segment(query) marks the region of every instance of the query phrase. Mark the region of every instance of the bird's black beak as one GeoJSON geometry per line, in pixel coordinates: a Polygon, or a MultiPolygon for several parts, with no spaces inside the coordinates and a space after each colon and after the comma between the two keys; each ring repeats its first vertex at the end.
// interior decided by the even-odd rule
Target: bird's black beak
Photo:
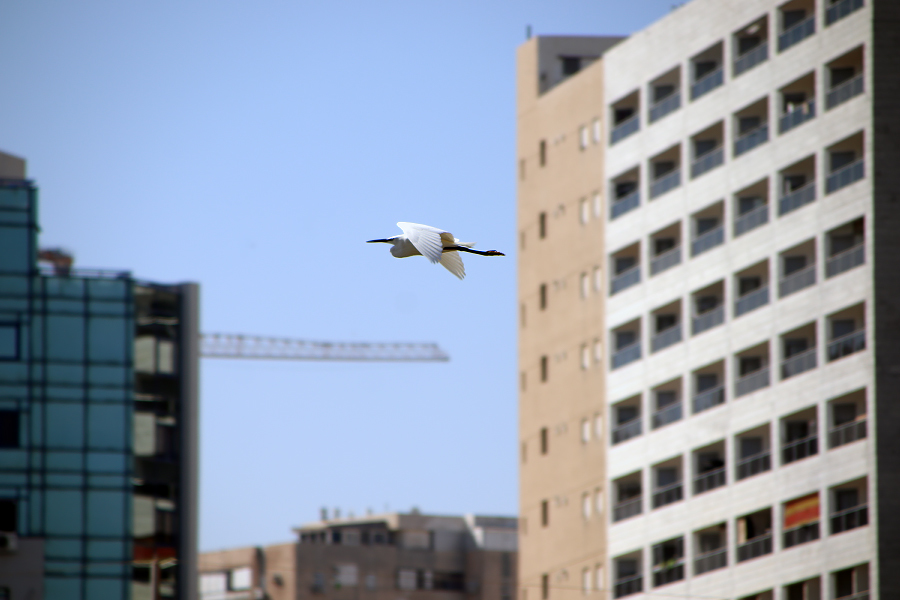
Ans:
{"type": "Polygon", "coordinates": [[[391,241],[388,239],[377,239],[373,240],[370,240],[366,242],[369,243],[377,243],[381,242],[385,243],[389,243],[391,241]]]}

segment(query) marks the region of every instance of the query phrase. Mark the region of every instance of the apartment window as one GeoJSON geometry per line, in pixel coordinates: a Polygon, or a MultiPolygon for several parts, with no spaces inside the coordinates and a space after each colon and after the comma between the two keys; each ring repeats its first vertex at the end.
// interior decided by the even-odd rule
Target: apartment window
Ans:
{"type": "Polygon", "coordinates": [[[738,377],[735,383],[735,396],[739,397],[769,386],[770,382],[769,366],[769,348],[767,342],[743,351],[736,356],[736,364],[738,372],[738,377]]]}
{"type": "Polygon", "coordinates": [[[615,426],[612,433],[613,437],[612,444],[620,443],[639,435],[642,433],[642,426],[640,410],[641,408],[641,396],[635,396],[622,401],[613,406],[615,417],[615,426]]]}
{"type": "Polygon", "coordinates": [[[585,150],[588,146],[590,141],[589,131],[587,126],[581,126],[579,132],[579,145],[581,150],[585,150]]]}
{"type": "Polygon", "coordinates": [[[817,540],[820,538],[819,525],[820,515],[819,496],[817,492],[785,503],[783,509],[784,520],[783,525],[783,548],[787,548],[817,540]]]}
{"type": "Polygon", "coordinates": [[[724,371],[724,361],[719,361],[694,372],[694,394],[692,404],[694,414],[713,408],[725,402],[724,371]]]}
{"type": "Polygon", "coordinates": [[[652,545],[653,573],[653,586],[657,587],[684,579],[684,537],[679,537],[652,545]]]}
{"type": "Polygon", "coordinates": [[[723,323],[725,314],[724,305],[724,282],[720,281],[696,291],[691,296],[693,305],[692,328],[692,335],[697,335],[723,323]]]}
{"type": "Polygon", "coordinates": [[[736,479],[740,480],[771,470],[769,423],[739,434],[736,439],[736,452],[738,456],[736,479]]]}
{"type": "Polygon", "coordinates": [[[602,292],[603,286],[603,274],[602,269],[598,266],[593,267],[593,287],[595,292],[602,292]]]}
{"type": "Polygon", "coordinates": [[[6,410],[0,410],[0,448],[18,448],[20,445],[20,420],[18,411],[6,410]]]}
{"type": "Polygon", "coordinates": [[[676,344],[682,340],[681,316],[681,301],[679,300],[656,310],[651,314],[654,321],[655,328],[651,343],[652,352],[657,352],[676,344]]]}
{"type": "Polygon", "coordinates": [[[583,225],[587,224],[590,220],[590,206],[587,198],[581,198],[579,202],[579,206],[580,222],[583,225]]]}
{"type": "Polygon", "coordinates": [[[640,121],[638,108],[640,92],[636,90],[613,104],[612,109],[613,127],[610,133],[610,145],[614,144],[638,131],[640,127],[640,121]]]}
{"type": "Polygon", "coordinates": [[[864,93],[864,60],[863,47],[860,46],[828,63],[826,67],[827,84],[826,101],[826,110],[830,110],[864,93]]]}
{"type": "Polygon", "coordinates": [[[726,525],[722,523],[695,533],[695,545],[694,574],[699,575],[714,570],[727,567],[726,525]]]}
{"type": "Polygon", "coordinates": [[[771,508],[767,508],[741,517],[737,519],[737,562],[742,562],[772,553],[772,513],[771,508]]]}
{"type": "Polygon", "coordinates": [[[681,263],[682,256],[680,247],[681,243],[680,235],[681,223],[677,222],[656,232],[651,235],[651,247],[652,257],[650,263],[650,274],[653,276],[663,272],[681,263]]]}
{"type": "Polygon", "coordinates": [[[600,119],[594,119],[592,126],[592,133],[593,143],[597,144],[601,142],[602,136],[602,125],[600,119]]]}
{"type": "Polygon", "coordinates": [[[691,179],[696,178],[723,164],[724,160],[723,142],[724,138],[724,123],[720,121],[712,126],[698,133],[691,137],[691,144],[693,148],[693,161],[691,165],[691,179]]]}
{"type": "Polygon", "coordinates": [[[584,271],[580,276],[580,290],[582,299],[586,299],[590,294],[590,282],[588,274],[584,271]]]}
{"type": "Polygon", "coordinates": [[[831,400],[828,404],[830,414],[829,443],[829,448],[836,448],[867,437],[867,423],[866,392],[864,388],[831,400]]]}
{"type": "Polygon", "coordinates": [[[541,505],[541,521],[542,527],[547,527],[549,524],[549,500],[542,500],[541,505]]]}
{"type": "Polygon", "coordinates": [[[695,475],[693,493],[698,495],[722,486],[726,485],[725,445],[723,441],[705,447],[694,452],[695,475]]]}
{"type": "Polygon", "coordinates": [[[602,414],[596,413],[594,417],[594,435],[598,440],[602,440],[604,432],[604,426],[602,414]]]}
{"type": "Polygon", "coordinates": [[[826,179],[826,193],[833,193],[851,185],[864,177],[864,155],[863,134],[860,132],[828,148],[827,152],[829,159],[829,173],[826,179]]]}
{"type": "Polygon", "coordinates": [[[830,523],[832,535],[844,532],[849,530],[868,525],[868,500],[867,479],[864,478],[837,486],[830,490],[831,500],[830,523]]]}
{"type": "Polygon", "coordinates": [[[15,361],[19,360],[19,323],[4,323],[0,322],[0,361],[15,361]]]}
{"type": "Polygon", "coordinates": [[[827,347],[828,362],[831,362],[866,349],[865,304],[860,304],[842,310],[826,317],[827,331],[831,334],[827,347]]]}
{"type": "Polygon", "coordinates": [[[584,519],[589,519],[591,515],[592,505],[590,492],[584,492],[582,495],[582,511],[584,519]]]}
{"type": "Polygon", "coordinates": [[[652,123],[681,107],[681,95],[680,91],[681,71],[680,67],[677,67],[659,77],[650,84],[652,96],[652,105],[649,111],[649,122],[652,123]]]}
{"type": "Polygon", "coordinates": [[[785,465],[818,454],[817,408],[814,406],[783,418],[782,423],[783,446],[782,451],[782,464],[785,465]]]}
{"type": "Polygon", "coordinates": [[[593,210],[593,214],[594,218],[601,218],[603,213],[602,212],[603,209],[602,204],[602,198],[599,192],[594,192],[592,202],[593,210]]]}
{"type": "Polygon", "coordinates": [[[865,263],[865,232],[864,221],[862,217],[829,231],[826,235],[826,277],[833,277],[865,263]]]}
{"type": "Polygon", "coordinates": [[[0,532],[8,532],[15,533],[18,529],[17,502],[15,500],[3,499],[0,502],[0,532]]]}
{"type": "Polygon", "coordinates": [[[784,134],[816,116],[816,73],[813,71],[790,83],[779,90],[781,96],[779,124],[779,133],[784,134]]]}
{"type": "Polygon", "coordinates": [[[737,128],[737,133],[732,154],[736,157],[740,156],[762,144],[768,141],[769,137],[768,116],[768,97],[763,97],[735,114],[735,124],[737,128]]]}
{"type": "Polygon", "coordinates": [[[692,215],[693,232],[691,246],[691,255],[695,257],[721,245],[724,243],[724,201],[719,201],[692,215]]]}
{"type": "Polygon", "coordinates": [[[546,212],[540,212],[538,219],[538,234],[540,239],[546,238],[547,232],[547,216],[546,212]]]}
{"type": "Polygon", "coordinates": [[[815,6],[812,0],[795,0],[784,5],[780,8],[781,26],[778,42],[778,52],[783,52],[808,37],[815,33],[815,6]]]}
{"type": "Polygon", "coordinates": [[[642,355],[640,336],[640,321],[637,320],[620,327],[612,333],[615,345],[615,350],[611,361],[613,369],[621,368],[640,359],[642,355]]]}
{"type": "Polygon", "coordinates": [[[540,362],[541,382],[547,382],[548,378],[548,363],[549,361],[547,356],[542,356],[540,362]]]}
{"type": "Polygon", "coordinates": [[[599,515],[603,515],[604,505],[604,501],[603,492],[601,488],[595,488],[594,493],[594,501],[596,513],[599,515]]]}
{"type": "Polygon", "coordinates": [[[583,443],[589,443],[591,436],[591,425],[589,420],[585,418],[581,422],[581,435],[583,443]]]}
{"type": "Polygon", "coordinates": [[[599,591],[605,589],[605,583],[603,575],[603,566],[598,563],[595,567],[595,589],[599,591]]]}
{"type": "Polygon", "coordinates": [[[540,430],[540,442],[541,454],[544,455],[548,454],[549,446],[549,435],[548,428],[545,427],[540,430]]]}
{"type": "Polygon", "coordinates": [[[653,391],[656,401],[655,411],[653,415],[653,428],[655,429],[679,420],[682,418],[682,405],[679,392],[681,388],[681,379],[677,379],[673,381],[662,385],[653,391]]]}
{"type": "Polygon", "coordinates": [[[722,85],[724,80],[722,67],[723,59],[723,42],[719,42],[691,58],[690,64],[691,74],[691,101],[696,100],[722,85]]]}
{"type": "Polygon", "coordinates": [[[681,182],[681,146],[678,144],[651,158],[649,166],[652,179],[650,185],[650,191],[649,195],[651,200],[661,196],[670,191],[680,186],[681,182]]]}
{"type": "Polygon", "coordinates": [[[616,504],[613,508],[613,521],[617,522],[642,513],[642,495],[641,472],[637,472],[627,475],[615,481],[616,504]]]}
{"type": "Polygon", "coordinates": [[[539,163],[541,167],[545,167],[547,160],[547,149],[546,140],[541,140],[539,143],[539,163]]]}
{"type": "Polygon", "coordinates": [[[682,458],[679,456],[654,466],[653,470],[655,485],[653,496],[653,509],[659,508],[683,499],[682,470],[682,458]]]}
{"type": "Polygon", "coordinates": [[[737,76],[753,68],[768,59],[768,16],[759,19],[734,35],[734,46],[736,58],[733,65],[734,75],[737,76]]]}
{"type": "Polygon", "coordinates": [[[546,310],[548,302],[547,285],[542,283],[539,287],[539,306],[540,310],[546,310]]]}
{"type": "Polygon", "coordinates": [[[643,590],[643,585],[640,564],[640,551],[627,556],[619,557],[614,560],[616,572],[616,580],[614,586],[613,594],[614,598],[621,598],[632,594],[639,593],[643,590]]]}
{"type": "Polygon", "coordinates": [[[832,574],[834,594],[834,599],[859,600],[865,600],[869,597],[868,592],[870,588],[869,573],[869,564],[865,564],[837,571],[832,574]]]}
{"type": "Polygon", "coordinates": [[[613,271],[610,284],[610,294],[613,295],[637,284],[641,282],[640,266],[639,262],[640,258],[640,243],[636,243],[620,250],[611,256],[611,260],[613,271]]]}
{"type": "Polygon", "coordinates": [[[549,575],[545,573],[541,577],[541,594],[542,600],[548,600],[549,596],[549,575]]]}
{"type": "Polygon", "coordinates": [[[763,306],[769,303],[768,268],[768,261],[762,261],[737,273],[735,278],[738,290],[738,298],[735,302],[734,315],[738,317],[763,306]]]}

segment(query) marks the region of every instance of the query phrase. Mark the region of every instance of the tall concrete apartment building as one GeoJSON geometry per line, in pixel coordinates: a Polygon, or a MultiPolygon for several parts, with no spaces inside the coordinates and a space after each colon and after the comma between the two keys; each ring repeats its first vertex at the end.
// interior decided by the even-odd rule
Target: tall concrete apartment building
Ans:
{"type": "MultiPolygon", "coordinates": [[[[591,108],[607,126],[591,167],[599,178],[603,223],[586,224],[579,210],[560,217],[558,241],[551,226],[538,250],[529,245],[529,224],[582,194],[563,191],[573,178],[525,168],[519,194],[520,224],[526,244],[521,252],[520,297],[528,318],[521,326],[522,518],[529,523],[521,538],[523,593],[532,594],[538,577],[550,583],[537,593],[553,600],[574,592],[608,598],[665,596],[767,600],[900,598],[899,415],[896,400],[900,372],[897,276],[900,271],[900,78],[900,3],[883,0],[754,0],[747,2],[694,0],[606,51],[598,61],[540,97],[586,85],[592,69],[603,70],[591,108]],[[530,318],[538,288],[570,272],[584,272],[584,252],[571,252],[589,226],[590,246],[602,269],[602,298],[570,296],[569,304],[544,302],[546,313],[530,318]],[[593,376],[561,363],[593,335],[601,336],[599,390],[579,391],[579,380],[593,376]],[[608,511],[565,509],[589,492],[589,472],[601,478],[608,511]],[[604,428],[565,440],[565,429],[586,418],[590,404],[596,405],[604,428]],[[590,566],[568,548],[599,557],[600,577],[577,579],[590,566]],[[544,427],[551,434],[547,456],[528,454],[544,427]],[[584,320],[585,310],[596,310],[600,333],[584,320]],[[589,535],[568,532],[576,515],[589,535]],[[543,516],[534,502],[550,499],[543,516]]],[[[542,144],[523,117],[522,73],[529,42],[520,49],[519,160],[540,153],[542,144]]],[[[573,165],[593,151],[561,124],[537,135],[562,140],[558,154],[573,165]]]]}
{"type": "Polygon", "coordinates": [[[24,160],[0,152],[0,598],[74,600],[196,598],[196,541],[198,318],[198,288],[196,284],[164,285],[135,280],[128,272],[71,270],[71,260],[58,252],[38,253],[37,188],[26,177],[24,160]],[[53,272],[38,267],[41,256],[55,259],[53,272]]]}

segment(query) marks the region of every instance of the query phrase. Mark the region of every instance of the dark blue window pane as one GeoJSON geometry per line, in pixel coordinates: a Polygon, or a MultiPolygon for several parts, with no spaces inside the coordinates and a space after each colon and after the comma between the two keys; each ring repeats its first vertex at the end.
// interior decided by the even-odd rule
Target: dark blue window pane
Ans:
{"type": "Polygon", "coordinates": [[[45,533],[49,535],[80,535],[82,531],[82,505],[83,497],[81,491],[57,490],[47,490],[45,494],[46,504],[46,520],[45,533]]]}
{"type": "Polygon", "coordinates": [[[20,354],[19,333],[20,335],[19,325],[15,323],[0,323],[0,360],[9,360],[14,361],[20,359],[20,354]]]}
{"type": "Polygon", "coordinates": [[[84,410],[81,404],[47,403],[46,410],[47,438],[45,442],[47,446],[55,448],[79,448],[83,446],[84,410]]]}
{"type": "Polygon", "coordinates": [[[124,454],[118,453],[92,452],[87,453],[87,467],[90,472],[125,472],[125,458],[124,454]]]}
{"type": "Polygon", "coordinates": [[[126,535],[125,520],[125,506],[128,496],[124,491],[102,491],[92,490],[87,493],[88,516],[87,533],[92,536],[122,536],[126,535]]]}
{"type": "Polygon", "coordinates": [[[61,577],[46,576],[44,580],[44,598],[52,598],[55,600],[81,600],[81,578],[61,577]]]}
{"type": "Polygon", "coordinates": [[[50,315],[47,317],[48,339],[47,357],[53,360],[62,360],[79,361],[83,360],[84,351],[84,323],[82,318],[77,316],[50,315]]]}
{"type": "Polygon", "coordinates": [[[29,246],[29,231],[26,227],[0,226],[0,270],[9,273],[27,273],[31,266],[28,252],[29,246]]]}
{"type": "Polygon", "coordinates": [[[93,449],[122,450],[125,446],[125,433],[127,425],[125,418],[126,410],[124,405],[91,404],[88,408],[88,446],[93,449]]]}
{"type": "Polygon", "coordinates": [[[89,322],[88,329],[88,358],[92,361],[107,361],[124,362],[124,356],[127,344],[126,321],[120,318],[114,318],[92,317],[89,322]]]}

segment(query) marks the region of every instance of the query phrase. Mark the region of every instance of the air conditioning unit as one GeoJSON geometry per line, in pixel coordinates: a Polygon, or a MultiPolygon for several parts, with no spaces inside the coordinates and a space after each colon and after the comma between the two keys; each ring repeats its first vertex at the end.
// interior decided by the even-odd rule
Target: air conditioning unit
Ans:
{"type": "Polygon", "coordinates": [[[16,533],[10,532],[0,532],[0,553],[13,553],[17,550],[18,540],[16,533]]]}

